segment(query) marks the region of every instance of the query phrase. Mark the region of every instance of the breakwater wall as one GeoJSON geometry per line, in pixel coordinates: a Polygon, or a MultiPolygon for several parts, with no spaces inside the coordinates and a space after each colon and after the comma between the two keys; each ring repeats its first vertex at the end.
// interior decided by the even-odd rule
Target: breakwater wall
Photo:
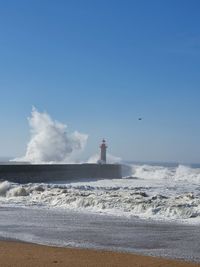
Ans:
{"type": "Polygon", "coordinates": [[[76,179],[91,178],[98,179],[121,178],[124,176],[128,176],[130,168],[126,165],[114,164],[4,164],[0,164],[0,179],[18,183],[23,183],[46,182],[67,181],[76,179]]]}

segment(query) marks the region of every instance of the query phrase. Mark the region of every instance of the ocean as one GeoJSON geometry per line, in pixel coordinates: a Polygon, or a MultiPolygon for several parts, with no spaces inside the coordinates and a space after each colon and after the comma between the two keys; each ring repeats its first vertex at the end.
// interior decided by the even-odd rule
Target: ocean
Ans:
{"type": "Polygon", "coordinates": [[[89,178],[79,181],[71,181],[67,183],[41,183],[17,184],[6,181],[0,183],[0,239],[13,239],[44,244],[60,246],[87,247],[136,252],[151,255],[200,261],[200,165],[156,164],[130,163],[132,168],[132,175],[121,179],[104,179],[94,180],[89,178]]]}

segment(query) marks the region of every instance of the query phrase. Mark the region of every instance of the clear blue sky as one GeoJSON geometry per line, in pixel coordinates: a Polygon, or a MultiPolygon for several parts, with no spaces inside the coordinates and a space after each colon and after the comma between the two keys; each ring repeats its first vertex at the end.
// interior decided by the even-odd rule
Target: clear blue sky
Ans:
{"type": "Polygon", "coordinates": [[[29,137],[29,127],[26,119],[30,114],[33,104],[41,111],[45,110],[54,118],[69,125],[69,130],[77,130],[89,134],[88,144],[84,155],[89,156],[97,151],[100,139],[104,137],[108,139],[111,154],[130,160],[149,160],[191,162],[200,162],[200,0],[145,0],[130,1],[106,0],[87,0],[83,1],[51,0],[0,0],[0,155],[20,156],[24,154],[29,137]],[[141,122],[137,120],[140,116],[144,118],[141,122]]]}

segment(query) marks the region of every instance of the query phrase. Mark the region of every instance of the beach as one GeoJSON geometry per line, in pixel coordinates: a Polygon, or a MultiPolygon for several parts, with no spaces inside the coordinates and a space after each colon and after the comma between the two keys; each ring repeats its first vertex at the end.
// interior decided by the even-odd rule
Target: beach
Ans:
{"type": "Polygon", "coordinates": [[[191,267],[200,266],[200,264],[166,259],[155,257],[144,256],[128,253],[124,253],[105,251],[100,251],[87,249],[67,248],[53,247],[20,242],[6,241],[0,241],[0,265],[4,267],[13,267],[11,266],[20,267],[25,266],[29,267],[36,266],[38,267],[43,266],[47,266],[49,267],[54,266],[87,267],[93,266],[98,267],[107,267],[105,266],[114,267],[130,266],[139,267],[174,267],[172,266],[181,267],[191,267]]]}
{"type": "MultiPolygon", "coordinates": [[[[120,179],[111,179],[95,180],[91,179],[76,181],[72,180],[65,183],[40,183],[18,184],[7,181],[0,183],[0,240],[8,242],[1,255],[4,259],[8,258],[12,261],[19,262],[19,266],[23,266],[20,261],[22,256],[27,257],[24,262],[31,259],[37,260],[40,254],[41,263],[34,262],[33,266],[50,266],[50,264],[59,264],[58,258],[72,262],[63,266],[99,266],[131,266],[129,262],[134,262],[136,267],[136,257],[140,267],[145,259],[144,266],[164,266],[160,259],[168,265],[167,259],[184,262],[200,264],[200,237],[199,224],[200,220],[199,211],[200,200],[199,189],[200,168],[192,168],[184,166],[153,166],[133,165],[133,176],[120,179]],[[16,257],[12,256],[15,250],[19,252],[23,244],[22,253],[17,252],[16,257]],[[15,247],[10,241],[16,241],[24,243],[15,243],[15,247]],[[44,246],[31,245],[30,246],[24,244],[39,244],[44,246]],[[57,257],[52,256],[60,253],[65,253],[57,257]],[[83,265],[74,261],[81,260],[83,265]],[[138,257],[133,255],[144,255],[138,257]],[[152,260],[153,265],[149,265],[152,260]]],[[[170,260],[169,266],[179,266],[173,265],[170,260]]],[[[17,266],[12,263],[11,261],[9,266],[17,266]]],[[[31,266],[29,262],[26,266],[31,266]]]]}
{"type": "Polygon", "coordinates": [[[200,61],[200,0],[188,1],[175,0],[171,1],[148,0],[138,1],[92,1],[16,0],[0,1],[0,187],[0,267],[49,267],[53,266],[86,267],[171,267],[200,266],[200,77],[199,73],[200,61]]]}

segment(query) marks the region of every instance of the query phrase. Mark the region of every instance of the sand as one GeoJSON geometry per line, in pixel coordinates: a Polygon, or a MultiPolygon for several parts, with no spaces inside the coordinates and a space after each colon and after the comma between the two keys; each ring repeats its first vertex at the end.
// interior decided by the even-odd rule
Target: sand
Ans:
{"type": "Polygon", "coordinates": [[[13,267],[24,267],[22,266],[30,267],[34,266],[35,267],[46,266],[50,267],[52,266],[56,267],[60,266],[79,267],[109,267],[123,267],[127,266],[144,267],[185,267],[200,266],[200,264],[191,263],[180,261],[171,260],[160,258],[145,256],[137,255],[129,253],[123,253],[104,251],[98,251],[86,249],[66,248],[51,247],[47,246],[31,244],[27,243],[6,241],[0,241],[0,267],[8,266],[13,267]]]}

